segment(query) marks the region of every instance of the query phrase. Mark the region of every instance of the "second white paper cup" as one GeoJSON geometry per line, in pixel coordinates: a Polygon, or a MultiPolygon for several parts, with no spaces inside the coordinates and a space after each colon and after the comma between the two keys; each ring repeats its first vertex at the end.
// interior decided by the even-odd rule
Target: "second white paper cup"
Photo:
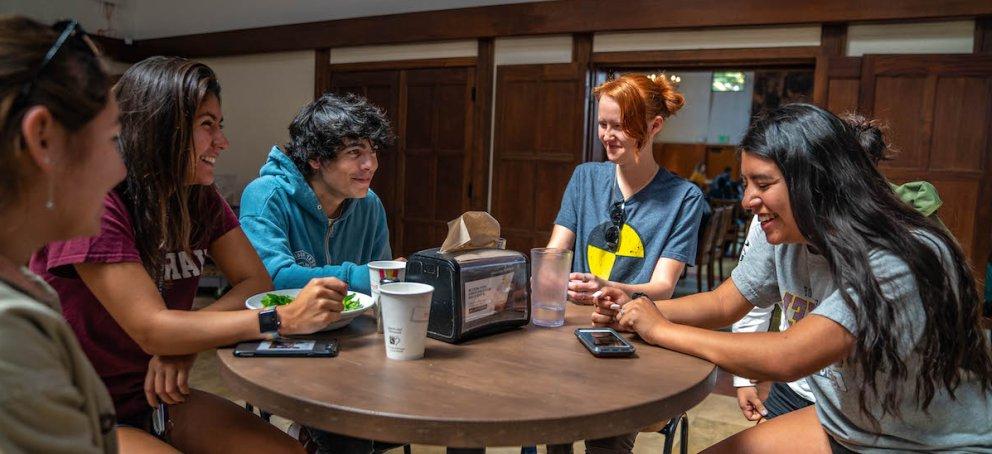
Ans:
{"type": "Polygon", "coordinates": [[[370,278],[370,287],[375,309],[375,314],[377,321],[377,333],[383,333],[379,289],[381,281],[388,280],[395,282],[399,282],[405,280],[405,274],[406,262],[391,260],[382,260],[368,263],[370,278]]]}
{"type": "Polygon", "coordinates": [[[434,288],[430,285],[419,283],[398,282],[380,285],[380,301],[382,312],[384,341],[388,359],[407,360],[419,359],[424,356],[425,344],[432,295],[434,288]]]}

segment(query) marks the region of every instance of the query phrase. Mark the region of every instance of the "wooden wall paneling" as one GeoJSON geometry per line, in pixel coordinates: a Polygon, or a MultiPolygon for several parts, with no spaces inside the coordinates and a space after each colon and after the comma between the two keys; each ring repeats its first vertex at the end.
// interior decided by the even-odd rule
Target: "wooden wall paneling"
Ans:
{"type": "Polygon", "coordinates": [[[975,23],[975,38],[973,50],[974,53],[984,54],[988,54],[992,53],[992,16],[984,16],[976,18],[975,23]]]}
{"type": "Polygon", "coordinates": [[[653,152],[656,162],[662,167],[673,173],[685,178],[690,177],[696,165],[700,162],[705,162],[707,157],[705,145],[701,144],[665,143],[653,143],[653,152]]]}
{"type": "Polygon", "coordinates": [[[331,88],[330,76],[331,72],[330,67],[330,48],[315,49],[315,72],[314,99],[317,99],[331,88]]]}
{"type": "Polygon", "coordinates": [[[923,170],[929,167],[929,146],[932,132],[933,116],[933,95],[936,81],[936,77],[914,76],[881,76],[870,82],[861,79],[862,95],[865,96],[864,86],[873,85],[871,102],[867,102],[863,96],[860,101],[860,111],[884,123],[891,130],[888,137],[898,150],[898,159],[879,163],[883,167],[897,167],[923,170]]]}
{"type": "Polygon", "coordinates": [[[664,62],[666,68],[676,68],[728,66],[747,68],[772,66],[807,65],[813,63],[820,51],[819,46],[795,46],[797,47],[714,49],[671,50],[645,51],[603,52],[591,54],[593,63],[602,66],[647,67],[656,67],[659,62],[664,62]]]}
{"type": "Polygon", "coordinates": [[[829,68],[831,60],[845,56],[847,40],[847,24],[822,24],[821,29],[821,41],[819,54],[816,58],[816,65],[814,71],[814,83],[813,102],[821,106],[827,107],[827,95],[830,83],[829,68]]]}
{"type": "Polygon", "coordinates": [[[583,101],[583,116],[586,133],[582,135],[581,147],[583,151],[583,161],[592,161],[596,153],[594,150],[595,144],[598,140],[598,128],[595,120],[596,114],[593,110],[595,103],[591,93],[593,82],[593,35],[589,33],[581,33],[573,35],[573,50],[572,61],[580,70],[584,71],[585,87],[582,91],[583,101]]]}
{"type": "Polygon", "coordinates": [[[372,183],[372,188],[381,199],[387,214],[387,225],[390,231],[391,246],[394,252],[400,251],[402,244],[399,220],[402,194],[402,175],[399,170],[402,164],[401,148],[402,134],[400,99],[400,71],[387,70],[385,71],[357,72],[329,72],[327,77],[330,90],[338,94],[353,93],[364,97],[383,110],[390,121],[397,138],[396,144],[378,153],[379,166],[372,183]]]}
{"type": "Polygon", "coordinates": [[[469,206],[468,189],[472,172],[474,110],[472,106],[471,93],[475,78],[474,67],[404,70],[406,95],[405,119],[406,117],[403,218],[404,245],[403,253],[408,255],[419,250],[440,246],[447,232],[446,223],[462,214],[469,206]]]}
{"type": "Polygon", "coordinates": [[[992,94],[990,90],[991,78],[971,77],[944,77],[936,78],[936,91],[934,97],[934,121],[930,146],[931,170],[983,171],[985,166],[982,160],[975,161],[982,156],[975,151],[988,149],[989,134],[973,133],[986,129],[991,121],[989,107],[992,102],[992,94]]]}
{"type": "Polygon", "coordinates": [[[329,65],[330,84],[336,92],[353,92],[364,96],[385,110],[392,123],[397,139],[394,149],[380,153],[380,166],[372,186],[382,199],[387,212],[393,250],[397,256],[440,245],[447,232],[446,222],[469,210],[473,201],[484,204],[487,196],[483,190],[481,195],[468,193],[478,179],[484,181],[489,166],[482,159],[485,154],[474,131],[477,125],[477,109],[473,100],[476,84],[476,59],[441,59],[375,63],[372,71],[362,71],[359,64],[329,65]]]}
{"type": "Polygon", "coordinates": [[[574,64],[559,64],[506,66],[497,69],[496,112],[494,158],[493,216],[501,222],[502,231],[510,249],[525,251],[529,248],[546,244],[566,186],[574,167],[582,161],[583,110],[585,83],[585,70],[574,64]]]}
{"type": "Polygon", "coordinates": [[[472,161],[471,189],[469,197],[471,210],[488,211],[490,154],[491,144],[492,118],[492,99],[494,87],[494,67],[495,63],[494,40],[490,38],[483,38],[478,40],[478,53],[475,71],[474,98],[475,119],[474,134],[474,155],[472,161]]]}
{"type": "Polygon", "coordinates": [[[830,59],[830,66],[828,70],[828,90],[830,95],[827,104],[833,112],[853,112],[858,110],[858,98],[860,90],[861,62],[861,57],[836,57],[830,59]]]}
{"type": "Polygon", "coordinates": [[[602,0],[574,0],[566,1],[525,3],[356,18],[256,28],[136,41],[129,52],[138,59],[154,55],[181,55],[191,57],[217,56],[365,45],[401,43],[504,36],[513,36],[649,29],[795,24],[972,17],[992,15],[992,4],[985,0],[963,0],[952,2],[935,2],[928,0],[907,0],[896,2],[885,0],[814,0],[798,4],[792,0],[756,0],[691,2],[676,8],[659,7],[656,0],[628,0],[623,7],[637,14],[617,14],[615,2],[602,0]]]}
{"type": "Polygon", "coordinates": [[[847,42],[847,24],[841,23],[830,23],[821,25],[821,37],[820,54],[827,56],[840,57],[845,55],[847,42]]]}
{"type": "Polygon", "coordinates": [[[706,146],[707,178],[712,179],[722,172],[724,168],[730,167],[731,171],[731,178],[735,180],[740,179],[740,166],[737,157],[737,149],[733,146],[706,146]]]}
{"type": "Polygon", "coordinates": [[[960,243],[972,262],[982,269],[992,246],[989,239],[992,234],[992,216],[989,207],[990,187],[992,183],[992,123],[992,55],[868,55],[863,59],[860,93],[861,109],[889,122],[889,141],[899,152],[894,160],[879,166],[889,179],[899,183],[912,180],[925,180],[935,184],[944,202],[939,214],[960,243]]]}

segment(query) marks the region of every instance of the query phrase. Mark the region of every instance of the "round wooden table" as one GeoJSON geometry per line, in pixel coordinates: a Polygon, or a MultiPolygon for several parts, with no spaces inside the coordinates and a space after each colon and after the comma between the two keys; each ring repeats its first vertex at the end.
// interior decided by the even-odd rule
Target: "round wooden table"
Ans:
{"type": "Polygon", "coordinates": [[[375,319],[363,315],[345,328],[307,338],[338,338],[342,350],[337,358],[235,358],[231,349],[218,349],[221,376],[234,393],[262,409],[304,424],[345,435],[390,442],[427,444],[452,447],[519,446],[570,442],[629,433],[676,416],[701,402],[715,385],[716,367],[710,362],[633,340],[638,351],[633,358],[594,358],[576,339],[573,329],[590,326],[591,307],[568,304],[565,327],[556,328],[527,327],[453,345],[428,338],[425,358],[412,361],[387,360],[382,335],[375,332],[375,319]]]}

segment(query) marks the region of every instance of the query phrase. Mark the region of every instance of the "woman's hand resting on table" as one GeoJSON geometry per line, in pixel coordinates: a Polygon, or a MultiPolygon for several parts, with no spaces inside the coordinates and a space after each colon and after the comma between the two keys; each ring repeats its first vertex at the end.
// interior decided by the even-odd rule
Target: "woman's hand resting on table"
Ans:
{"type": "Polygon", "coordinates": [[[590,273],[572,273],[569,275],[568,290],[568,300],[581,305],[590,305],[594,304],[592,295],[596,292],[607,286],[609,282],[590,273]]]}
{"type": "Polygon", "coordinates": [[[648,343],[656,343],[654,333],[671,324],[658,309],[654,302],[645,297],[638,298],[633,300],[621,290],[613,287],[606,287],[595,293],[593,300],[596,307],[592,315],[592,323],[597,326],[608,326],[620,331],[635,332],[648,343]]]}

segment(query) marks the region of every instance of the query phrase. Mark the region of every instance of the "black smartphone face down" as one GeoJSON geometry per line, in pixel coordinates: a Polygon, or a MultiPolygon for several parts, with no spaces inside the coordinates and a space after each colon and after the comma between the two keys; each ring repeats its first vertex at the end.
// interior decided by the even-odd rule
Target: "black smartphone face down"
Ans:
{"type": "Polygon", "coordinates": [[[240,357],[332,357],[338,355],[338,343],[336,339],[326,340],[281,339],[242,343],[238,344],[234,351],[234,355],[240,357]]]}
{"type": "Polygon", "coordinates": [[[634,354],[635,350],[633,345],[611,328],[581,328],[575,330],[575,334],[579,340],[594,356],[603,357],[630,356],[634,354]]]}

